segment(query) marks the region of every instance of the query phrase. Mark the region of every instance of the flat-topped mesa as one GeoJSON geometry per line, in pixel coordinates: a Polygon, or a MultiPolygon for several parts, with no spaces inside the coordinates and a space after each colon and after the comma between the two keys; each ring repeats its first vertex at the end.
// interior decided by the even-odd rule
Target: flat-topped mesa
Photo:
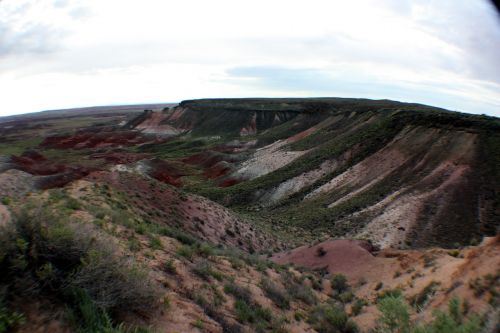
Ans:
{"type": "Polygon", "coordinates": [[[301,115],[304,118],[321,118],[336,114],[356,114],[377,113],[390,114],[394,116],[392,121],[415,124],[424,124],[436,127],[458,127],[473,130],[478,127],[483,128],[500,129],[500,122],[499,118],[461,113],[424,105],[386,100],[377,100],[342,98],[243,98],[241,99],[210,99],[186,100],[171,108],[164,108],[161,112],[146,110],[123,126],[128,129],[136,129],[146,133],[167,134],[179,134],[189,132],[195,135],[247,136],[256,134],[284,123],[301,115]]]}

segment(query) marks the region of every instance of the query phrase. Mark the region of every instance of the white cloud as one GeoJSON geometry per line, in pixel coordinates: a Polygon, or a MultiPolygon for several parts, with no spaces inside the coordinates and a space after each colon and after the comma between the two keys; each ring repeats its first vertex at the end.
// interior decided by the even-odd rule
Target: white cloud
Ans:
{"type": "Polygon", "coordinates": [[[335,95],[392,99],[419,102],[470,112],[500,115],[500,47],[500,25],[491,6],[484,1],[456,0],[374,0],[338,1],[316,0],[308,2],[295,0],[253,1],[224,0],[144,1],[120,0],[53,1],[45,0],[3,0],[0,4],[0,87],[3,96],[0,114],[11,114],[54,108],[108,104],[180,101],[187,98],[253,96],[300,96],[335,95]]]}

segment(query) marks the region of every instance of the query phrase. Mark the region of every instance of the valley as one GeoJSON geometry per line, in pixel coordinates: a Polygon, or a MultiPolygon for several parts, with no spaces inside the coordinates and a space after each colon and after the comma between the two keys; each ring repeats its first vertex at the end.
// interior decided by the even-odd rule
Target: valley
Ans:
{"type": "Polygon", "coordinates": [[[423,105],[383,100],[335,98],[192,99],[175,104],[75,109],[0,118],[0,220],[1,231],[0,264],[2,268],[0,313],[5,313],[5,328],[23,332],[437,332],[440,320],[446,320],[456,332],[497,332],[500,322],[500,118],[460,113],[423,105]],[[394,328],[388,320],[395,308],[403,310],[407,328],[394,328]]]}

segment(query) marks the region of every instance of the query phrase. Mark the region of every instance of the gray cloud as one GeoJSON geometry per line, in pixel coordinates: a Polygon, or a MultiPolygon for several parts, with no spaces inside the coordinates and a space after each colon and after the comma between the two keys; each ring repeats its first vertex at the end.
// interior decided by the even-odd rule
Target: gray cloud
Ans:
{"type": "Polygon", "coordinates": [[[41,54],[50,52],[56,49],[57,44],[57,40],[60,36],[60,32],[48,26],[41,24],[31,24],[24,26],[18,31],[13,30],[6,24],[2,24],[0,21],[0,57],[12,55],[37,54],[41,54]]]}
{"type": "Polygon", "coordinates": [[[500,20],[494,8],[487,0],[471,1],[443,0],[421,0],[420,3],[427,8],[429,14],[425,17],[417,20],[418,24],[438,38],[460,49],[463,55],[462,62],[459,69],[465,74],[472,78],[489,80],[500,83],[500,20]]]}
{"type": "MultiPolygon", "coordinates": [[[[17,7],[11,7],[3,8],[4,11],[0,17],[0,58],[11,56],[15,57],[29,55],[33,55],[37,56],[55,52],[63,48],[63,40],[68,34],[66,27],[57,26],[44,20],[27,20],[26,18],[36,5],[36,2],[29,2],[27,1],[17,7]]],[[[78,5],[72,7],[69,2],[65,0],[59,0],[52,3],[53,10],[77,20],[87,18],[90,14],[89,8],[78,5]]]]}

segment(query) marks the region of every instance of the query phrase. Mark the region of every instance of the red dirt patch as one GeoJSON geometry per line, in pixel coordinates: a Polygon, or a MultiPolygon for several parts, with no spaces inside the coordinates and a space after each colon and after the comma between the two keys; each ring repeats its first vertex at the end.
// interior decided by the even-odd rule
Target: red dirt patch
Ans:
{"type": "Polygon", "coordinates": [[[205,168],[204,176],[211,179],[218,178],[228,174],[232,171],[231,163],[237,162],[237,158],[217,152],[213,151],[206,151],[201,153],[190,156],[182,160],[185,163],[195,165],[199,165],[205,168]]]}
{"type": "Polygon", "coordinates": [[[185,163],[195,165],[200,165],[207,168],[212,166],[218,163],[219,162],[224,160],[224,156],[221,154],[211,151],[207,151],[193,155],[183,159],[182,161],[185,163]]]}
{"type": "Polygon", "coordinates": [[[11,161],[15,166],[16,169],[24,171],[33,175],[51,175],[63,172],[67,168],[65,165],[54,163],[49,161],[42,155],[36,152],[32,152],[19,156],[12,156],[11,161]]]}
{"type": "Polygon", "coordinates": [[[207,178],[215,179],[226,175],[230,173],[233,169],[229,163],[222,161],[218,163],[205,170],[204,175],[207,178]]]}
{"type": "Polygon", "coordinates": [[[241,182],[242,180],[235,178],[227,178],[229,179],[222,180],[219,184],[218,186],[223,188],[232,186],[237,184],[241,182]]]}
{"type": "Polygon", "coordinates": [[[59,136],[53,136],[45,139],[40,146],[63,149],[71,148],[72,149],[97,148],[120,146],[129,146],[147,142],[151,140],[140,133],[135,131],[108,131],[94,132],[86,130],[87,131],[80,131],[73,135],[59,136]]]}
{"type": "Polygon", "coordinates": [[[150,176],[162,182],[178,187],[182,186],[182,182],[180,181],[180,177],[185,176],[190,174],[171,162],[155,158],[149,161],[148,160],[148,164],[151,169],[149,172],[150,176]]]}
{"type": "Polygon", "coordinates": [[[279,264],[291,263],[313,269],[325,269],[331,273],[342,273],[352,278],[361,276],[368,266],[373,266],[376,262],[376,257],[371,253],[374,249],[369,242],[353,240],[329,240],[313,246],[303,246],[285,253],[277,254],[270,259],[279,264]]]}
{"type": "Polygon", "coordinates": [[[13,168],[37,176],[41,176],[36,179],[35,186],[40,189],[46,189],[58,187],[62,187],[71,182],[82,178],[86,176],[91,172],[97,170],[96,168],[92,168],[62,164],[51,161],[37,151],[28,151],[19,156],[12,156],[11,161],[14,166],[13,168]]]}
{"type": "Polygon", "coordinates": [[[91,182],[105,183],[118,190],[125,193],[130,203],[128,207],[139,210],[141,215],[146,214],[148,219],[167,224],[185,231],[200,238],[216,244],[224,244],[238,247],[251,252],[264,249],[282,248],[282,244],[272,237],[264,236],[249,224],[245,223],[227,209],[220,205],[205,198],[185,193],[173,187],[149,180],[133,174],[122,172],[99,171],[89,174],[85,179],[91,182]]]}

